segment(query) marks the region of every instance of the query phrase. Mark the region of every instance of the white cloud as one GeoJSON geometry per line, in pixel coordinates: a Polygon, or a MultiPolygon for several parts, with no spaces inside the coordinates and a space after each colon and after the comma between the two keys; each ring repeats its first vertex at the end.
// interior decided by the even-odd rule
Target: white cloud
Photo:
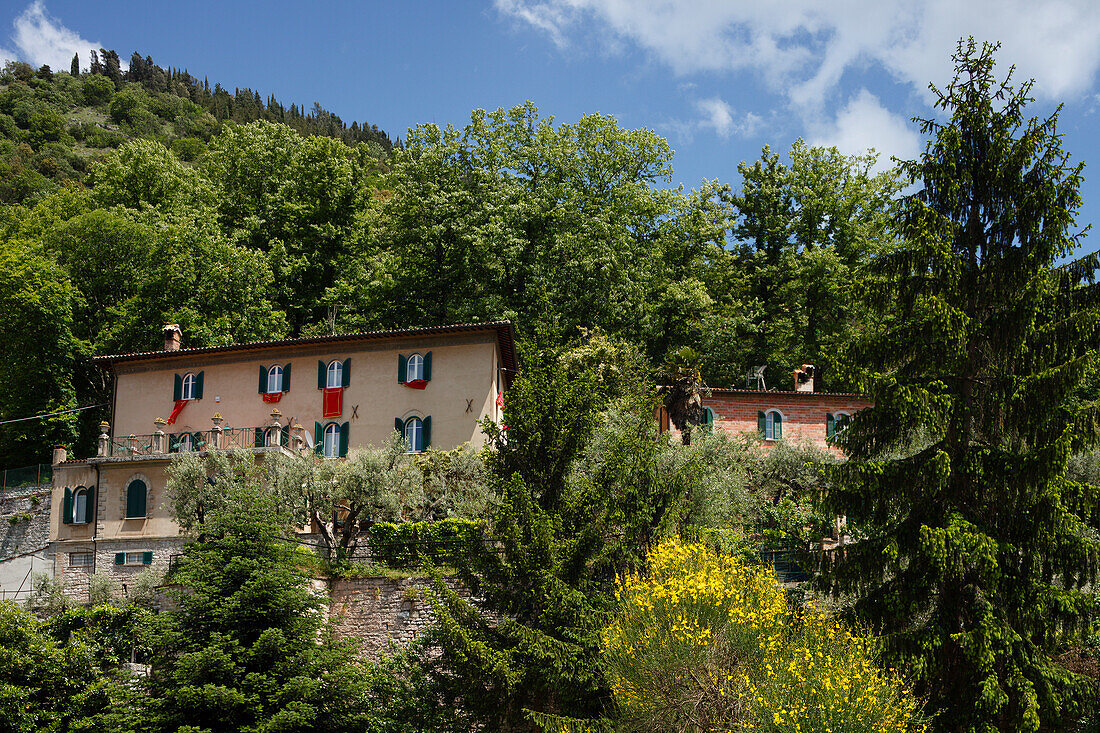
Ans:
{"type": "Polygon", "coordinates": [[[35,0],[13,21],[14,31],[12,38],[18,49],[18,56],[33,66],[49,65],[56,70],[67,70],[74,54],[79,54],[82,66],[86,67],[90,60],[89,50],[101,48],[101,43],[84,39],[77,33],[62,25],[60,21],[50,16],[41,0],[35,0]]]}
{"type": "Polygon", "coordinates": [[[843,73],[872,64],[882,67],[900,81],[922,91],[930,80],[942,85],[950,80],[951,54],[959,37],[973,35],[980,40],[1001,40],[1004,45],[997,58],[1017,64],[1021,78],[1034,77],[1038,83],[1035,94],[1056,99],[1089,91],[1100,64],[1100,3],[1090,0],[918,0],[903,4],[869,0],[788,0],[774,3],[721,0],[495,0],[499,11],[547,32],[559,45],[566,45],[573,30],[597,36],[591,26],[644,49],[681,75],[701,72],[750,71],[759,75],[774,90],[784,92],[795,107],[814,108],[836,93],[843,73]]]}
{"type": "Polygon", "coordinates": [[[878,166],[880,170],[892,167],[891,156],[904,160],[916,158],[922,149],[922,139],[917,130],[910,126],[905,119],[887,110],[875,96],[863,88],[850,99],[845,107],[840,110],[833,119],[825,123],[811,124],[807,141],[812,145],[835,146],[843,153],[851,155],[861,154],[872,148],[879,154],[878,166]]]}
{"type": "Polygon", "coordinates": [[[744,137],[753,136],[763,121],[759,116],[750,112],[740,115],[725,101],[718,96],[695,100],[694,106],[699,116],[691,120],[671,120],[657,126],[683,141],[691,141],[700,130],[711,130],[721,138],[728,138],[732,135],[744,137]]]}

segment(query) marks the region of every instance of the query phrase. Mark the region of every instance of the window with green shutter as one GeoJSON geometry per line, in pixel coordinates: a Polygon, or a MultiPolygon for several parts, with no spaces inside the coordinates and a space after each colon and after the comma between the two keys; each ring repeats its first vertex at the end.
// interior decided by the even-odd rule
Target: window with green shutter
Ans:
{"type": "Polygon", "coordinates": [[[73,503],[72,492],[70,488],[66,487],[64,490],[64,495],[62,505],[62,524],[73,524],[73,503]]]}
{"type": "Polygon", "coordinates": [[[126,561],[126,552],[116,552],[114,556],[114,565],[124,565],[126,561]]]}
{"type": "Polygon", "coordinates": [[[126,519],[141,518],[145,518],[147,510],[147,485],[142,479],[135,479],[128,484],[126,492],[126,519]]]}
{"type": "Polygon", "coordinates": [[[758,412],[758,432],[763,439],[769,441],[782,439],[782,415],[776,410],[771,410],[767,412],[758,412]]]}

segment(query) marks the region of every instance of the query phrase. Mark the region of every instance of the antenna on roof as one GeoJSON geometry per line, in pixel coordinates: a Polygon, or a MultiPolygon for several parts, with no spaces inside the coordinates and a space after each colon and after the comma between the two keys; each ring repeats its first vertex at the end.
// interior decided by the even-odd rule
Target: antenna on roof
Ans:
{"type": "Polygon", "coordinates": [[[746,375],[746,382],[747,388],[753,388],[755,383],[755,388],[760,391],[767,391],[763,372],[767,369],[765,364],[760,366],[754,366],[749,369],[746,375]]]}

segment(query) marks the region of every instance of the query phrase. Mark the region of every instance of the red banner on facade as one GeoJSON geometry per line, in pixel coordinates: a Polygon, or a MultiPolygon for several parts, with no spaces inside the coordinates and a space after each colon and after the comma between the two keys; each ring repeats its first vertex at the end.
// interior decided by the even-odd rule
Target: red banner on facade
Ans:
{"type": "Polygon", "coordinates": [[[187,404],[188,400],[177,400],[173,409],[167,421],[168,426],[174,424],[183,407],[187,404]]]}
{"type": "Polygon", "coordinates": [[[283,392],[276,392],[272,393],[263,393],[263,401],[266,403],[278,403],[283,395],[283,392]]]}
{"type": "Polygon", "coordinates": [[[322,415],[324,418],[337,417],[342,414],[342,387],[326,388],[323,391],[323,396],[322,415]]]}

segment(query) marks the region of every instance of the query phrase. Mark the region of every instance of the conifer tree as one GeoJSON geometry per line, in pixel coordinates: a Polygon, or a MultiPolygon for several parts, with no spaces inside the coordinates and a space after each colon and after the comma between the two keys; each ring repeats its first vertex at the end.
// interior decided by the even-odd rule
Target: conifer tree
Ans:
{"type": "Polygon", "coordinates": [[[1058,665],[1057,654],[1088,628],[1099,546],[1089,526],[1097,506],[1096,490],[1065,478],[1070,451],[1095,439],[1095,408],[1071,401],[1096,354],[1098,327],[1095,280],[1097,253],[1066,263],[1084,233],[1074,232],[1082,165],[1071,165],[1057,129],[1057,111],[1046,119],[1024,118],[1031,82],[1015,86],[994,76],[994,46],[967,41],[958,45],[955,79],[943,91],[931,86],[943,119],[921,120],[922,131],[932,136],[922,156],[903,165],[911,181],[924,187],[904,202],[898,247],[871,263],[880,280],[870,294],[883,316],[881,326],[850,349],[845,360],[874,401],[839,438],[852,459],[835,471],[834,510],[857,518],[867,537],[850,547],[831,577],[834,591],[855,593],[854,614],[881,632],[887,658],[909,672],[944,731],[1029,731],[1071,728],[1095,702],[1097,684],[1058,665]]]}
{"type": "Polygon", "coordinates": [[[79,53],[74,53],[70,68],[70,75],[74,77],[79,77],[80,73],[79,58],[79,53]]]}

